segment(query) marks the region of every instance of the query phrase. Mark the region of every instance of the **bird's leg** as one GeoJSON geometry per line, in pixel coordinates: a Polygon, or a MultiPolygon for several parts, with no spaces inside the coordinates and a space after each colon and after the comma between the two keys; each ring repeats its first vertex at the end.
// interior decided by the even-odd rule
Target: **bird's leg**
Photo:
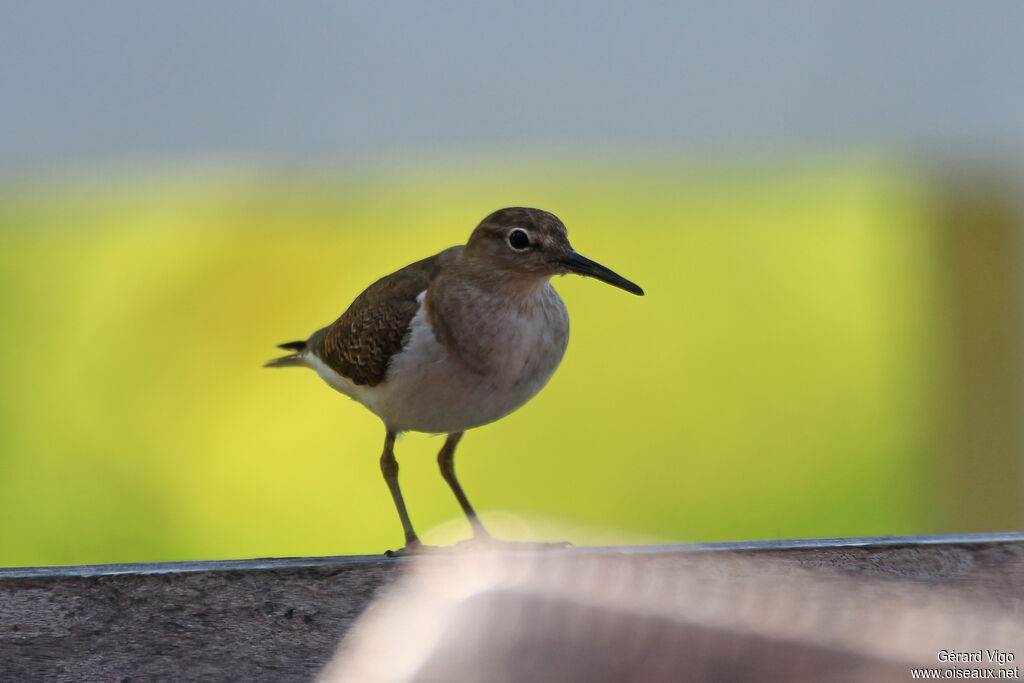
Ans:
{"type": "Polygon", "coordinates": [[[438,456],[438,462],[442,475],[452,490],[468,520],[472,528],[474,538],[490,538],[490,534],[486,530],[466,496],[456,477],[454,466],[454,455],[456,447],[463,435],[463,431],[449,434],[438,456]]]}
{"type": "Polygon", "coordinates": [[[396,437],[395,431],[387,430],[384,449],[380,462],[382,471],[398,512],[403,527],[406,547],[402,550],[408,550],[419,544],[419,540],[415,532],[410,519],[399,487],[398,476],[399,467],[394,454],[394,444],[396,437]]]}

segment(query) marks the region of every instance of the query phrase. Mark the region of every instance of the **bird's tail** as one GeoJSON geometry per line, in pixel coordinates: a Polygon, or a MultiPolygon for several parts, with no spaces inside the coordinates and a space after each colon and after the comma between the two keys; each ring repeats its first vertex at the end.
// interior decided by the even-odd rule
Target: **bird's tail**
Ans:
{"type": "Polygon", "coordinates": [[[300,366],[306,365],[305,356],[307,345],[307,341],[295,341],[278,345],[278,348],[294,352],[291,354],[270,360],[265,363],[263,367],[277,367],[300,366]]]}

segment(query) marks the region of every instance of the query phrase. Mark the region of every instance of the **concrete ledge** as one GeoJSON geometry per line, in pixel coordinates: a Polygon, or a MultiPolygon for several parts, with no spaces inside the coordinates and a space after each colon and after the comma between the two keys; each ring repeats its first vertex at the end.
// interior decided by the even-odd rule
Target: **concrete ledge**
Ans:
{"type": "MultiPolygon", "coordinates": [[[[441,571],[461,553],[438,553],[415,558],[386,559],[382,555],[0,569],[0,667],[3,680],[131,681],[152,680],[206,680],[309,681],[331,657],[341,639],[381,588],[390,585],[414,564],[428,564],[441,571]]],[[[990,534],[793,540],[660,546],[572,548],[542,552],[546,564],[558,565],[605,557],[628,556],[639,562],[656,562],[660,569],[693,567],[693,563],[716,555],[771,560],[774,572],[794,570],[918,585],[947,587],[1018,617],[1024,617],[1024,532],[990,534]]]]}

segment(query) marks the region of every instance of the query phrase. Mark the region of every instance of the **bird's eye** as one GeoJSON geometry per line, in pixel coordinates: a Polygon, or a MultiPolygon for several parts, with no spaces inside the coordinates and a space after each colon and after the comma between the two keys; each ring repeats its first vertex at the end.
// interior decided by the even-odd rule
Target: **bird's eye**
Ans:
{"type": "Polygon", "coordinates": [[[514,228],[509,232],[507,240],[510,247],[517,251],[524,251],[529,248],[530,244],[528,233],[524,230],[520,228],[514,228]]]}

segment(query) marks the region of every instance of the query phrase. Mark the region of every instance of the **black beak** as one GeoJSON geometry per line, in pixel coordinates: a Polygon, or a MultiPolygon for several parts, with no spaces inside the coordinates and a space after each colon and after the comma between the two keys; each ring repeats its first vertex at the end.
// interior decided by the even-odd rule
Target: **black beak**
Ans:
{"type": "Polygon", "coordinates": [[[644,295],[643,289],[604,266],[583,256],[573,250],[561,263],[570,271],[585,276],[592,277],[636,295],[644,295]]]}

